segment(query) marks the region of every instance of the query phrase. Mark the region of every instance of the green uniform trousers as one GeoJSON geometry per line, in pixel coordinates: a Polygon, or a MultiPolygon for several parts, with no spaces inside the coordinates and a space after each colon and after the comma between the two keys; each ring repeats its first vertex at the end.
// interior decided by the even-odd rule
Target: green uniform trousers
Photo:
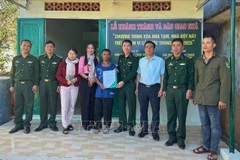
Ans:
{"type": "Polygon", "coordinates": [[[58,95],[57,91],[56,91],[58,86],[58,82],[57,81],[45,82],[41,80],[40,83],[39,87],[40,101],[40,113],[41,125],[43,126],[47,126],[47,125],[51,126],[55,126],[56,124],[57,105],[58,95]],[[50,116],[48,120],[48,104],[49,106],[50,116]]]}
{"type": "Polygon", "coordinates": [[[17,127],[20,128],[24,126],[25,127],[30,127],[33,114],[34,100],[34,94],[32,90],[33,84],[33,82],[31,81],[26,81],[26,82],[19,83],[21,82],[15,82],[14,91],[15,89],[14,93],[15,107],[14,106],[15,117],[14,122],[17,127]],[[24,111],[24,104],[26,107],[26,117],[24,121],[22,119],[24,111]]]}
{"type": "Polygon", "coordinates": [[[173,140],[177,139],[180,142],[184,142],[186,137],[186,124],[185,126],[186,120],[188,104],[188,100],[186,98],[186,94],[187,88],[184,88],[174,89],[168,86],[166,98],[167,112],[167,120],[168,118],[167,127],[169,138],[169,140],[173,140]],[[178,117],[178,128],[176,131],[176,123],[178,117]]]}
{"type": "Polygon", "coordinates": [[[134,127],[136,122],[136,97],[135,95],[136,85],[134,81],[130,81],[129,83],[124,84],[124,86],[122,88],[118,89],[118,97],[119,115],[119,121],[122,127],[127,128],[128,124],[130,127],[134,127]],[[127,121],[126,108],[126,102],[129,109],[129,116],[127,121]]]}

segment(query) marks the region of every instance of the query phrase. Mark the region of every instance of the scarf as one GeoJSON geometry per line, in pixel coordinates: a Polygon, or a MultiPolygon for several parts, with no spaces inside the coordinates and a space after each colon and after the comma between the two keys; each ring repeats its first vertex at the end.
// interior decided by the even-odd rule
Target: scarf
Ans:
{"type": "Polygon", "coordinates": [[[95,66],[94,62],[95,56],[94,54],[87,54],[88,64],[87,63],[88,67],[89,75],[87,75],[91,78],[94,78],[95,76],[95,66]]]}
{"type": "Polygon", "coordinates": [[[68,80],[72,80],[74,78],[75,74],[75,64],[78,63],[79,59],[77,57],[76,59],[71,61],[70,59],[66,58],[65,62],[67,63],[66,68],[66,75],[65,79],[68,80]]]}

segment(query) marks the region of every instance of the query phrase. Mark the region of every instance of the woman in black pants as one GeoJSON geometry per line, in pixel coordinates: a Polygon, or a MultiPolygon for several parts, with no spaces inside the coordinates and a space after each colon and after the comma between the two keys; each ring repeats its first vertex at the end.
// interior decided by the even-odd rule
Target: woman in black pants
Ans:
{"type": "Polygon", "coordinates": [[[86,52],[84,56],[80,57],[78,71],[81,77],[80,86],[81,105],[82,125],[85,130],[88,131],[92,129],[94,125],[94,109],[95,97],[95,93],[97,85],[95,82],[96,82],[96,72],[95,68],[97,65],[99,60],[98,59],[96,55],[95,49],[93,44],[88,44],[86,48],[86,52]]]}

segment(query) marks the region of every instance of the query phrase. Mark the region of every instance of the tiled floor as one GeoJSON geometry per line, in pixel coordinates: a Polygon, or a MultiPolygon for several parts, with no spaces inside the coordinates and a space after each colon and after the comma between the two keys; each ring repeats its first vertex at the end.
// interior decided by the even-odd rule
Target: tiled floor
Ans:
{"type": "MultiPolygon", "coordinates": [[[[160,142],[153,141],[151,134],[141,139],[136,136],[134,137],[130,137],[127,132],[117,134],[112,131],[106,135],[102,133],[97,135],[90,131],[89,132],[83,131],[79,120],[75,120],[73,124],[76,130],[70,132],[68,135],[63,135],[62,132],[61,122],[58,120],[58,124],[60,131],[56,132],[51,131],[49,128],[39,132],[32,131],[39,125],[39,120],[33,120],[30,134],[24,134],[22,130],[14,134],[9,134],[8,132],[14,125],[12,121],[0,126],[0,159],[19,160],[26,160],[30,159],[39,160],[46,159],[53,160],[58,159],[63,160],[67,159],[86,160],[136,160],[203,160],[207,158],[207,154],[198,155],[193,153],[192,149],[199,146],[201,141],[201,132],[200,127],[187,127],[186,150],[180,150],[176,144],[171,147],[165,147],[164,144],[168,137],[166,133],[166,128],[161,126],[160,133],[160,142]]],[[[221,147],[228,147],[223,143],[221,142],[221,147]]],[[[113,123],[113,128],[117,127],[117,123],[113,123]]]]}

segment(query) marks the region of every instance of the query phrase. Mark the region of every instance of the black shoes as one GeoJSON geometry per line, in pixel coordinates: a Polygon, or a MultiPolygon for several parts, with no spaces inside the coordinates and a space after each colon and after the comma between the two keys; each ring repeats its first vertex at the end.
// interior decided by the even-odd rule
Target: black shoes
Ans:
{"type": "MultiPolygon", "coordinates": [[[[123,132],[128,130],[128,129],[121,126],[118,127],[118,128],[113,131],[116,133],[118,133],[123,132]]],[[[129,128],[129,135],[131,136],[135,136],[135,132],[134,127],[130,127],[132,128],[129,128]]]]}
{"type": "Polygon", "coordinates": [[[54,132],[58,131],[58,130],[57,126],[53,125],[55,126],[51,126],[49,127],[53,130],[51,131],[56,131],[54,132]]]}
{"type": "Polygon", "coordinates": [[[23,129],[24,129],[24,133],[26,134],[30,133],[30,127],[24,127],[26,128],[20,127],[16,127],[16,126],[8,132],[10,133],[8,134],[11,134],[23,129]]]}
{"type": "Polygon", "coordinates": [[[48,127],[46,126],[41,125],[33,131],[37,132],[42,131],[44,129],[48,127]]]}
{"type": "MultiPolygon", "coordinates": [[[[37,132],[41,131],[46,128],[48,128],[47,124],[46,126],[40,125],[39,127],[35,129],[35,132],[37,132]]],[[[52,126],[48,126],[50,127],[52,131],[58,131],[58,129],[56,125],[52,126]]]]}
{"type": "Polygon", "coordinates": [[[171,146],[175,143],[177,143],[177,142],[176,138],[175,140],[168,140],[165,144],[165,146],[171,146]]]}
{"type": "Polygon", "coordinates": [[[184,147],[186,147],[184,142],[178,142],[178,147],[183,150],[186,148],[184,147]]]}
{"type": "Polygon", "coordinates": [[[139,138],[143,138],[144,136],[148,135],[148,131],[144,131],[143,128],[140,133],[138,135],[139,138]]]}
{"type": "Polygon", "coordinates": [[[178,143],[178,147],[181,149],[185,149],[185,147],[186,147],[184,142],[180,142],[175,139],[176,140],[168,140],[165,144],[165,146],[171,146],[175,143],[178,143]]]}
{"type": "MultiPolygon", "coordinates": [[[[120,127],[113,131],[116,133],[118,133],[122,132],[127,131],[127,129],[122,127],[121,125],[120,127]]],[[[135,134],[135,133],[134,132],[134,134],[135,134]]]]}
{"type": "MultiPolygon", "coordinates": [[[[26,134],[30,133],[30,127],[24,127],[26,128],[20,127],[16,127],[16,126],[8,132],[10,133],[8,134],[11,134],[23,129],[24,129],[24,133],[26,134]]],[[[48,127],[46,126],[44,126],[40,125],[39,127],[35,129],[35,132],[38,132],[48,127]]],[[[53,130],[51,131],[58,131],[58,128],[55,126],[51,126],[49,127],[53,130]]]]}
{"type": "Polygon", "coordinates": [[[153,139],[153,140],[158,141],[160,140],[159,134],[157,133],[152,133],[153,139]]]}
{"type": "Polygon", "coordinates": [[[24,130],[25,135],[26,134],[30,133],[30,127],[25,127],[24,130]]]}
{"type": "MultiPolygon", "coordinates": [[[[139,138],[142,138],[146,136],[147,134],[148,136],[148,131],[146,131],[142,130],[138,135],[139,138]]],[[[157,133],[152,133],[153,139],[153,140],[158,141],[160,140],[159,134],[157,133]]]]}
{"type": "Polygon", "coordinates": [[[134,127],[133,127],[129,129],[129,135],[131,136],[135,136],[135,132],[134,127]]]}
{"type": "Polygon", "coordinates": [[[9,133],[10,134],[14,133],[25,128],[22,127],[18,127],[16,126],[10,130],[9,133]]]}

